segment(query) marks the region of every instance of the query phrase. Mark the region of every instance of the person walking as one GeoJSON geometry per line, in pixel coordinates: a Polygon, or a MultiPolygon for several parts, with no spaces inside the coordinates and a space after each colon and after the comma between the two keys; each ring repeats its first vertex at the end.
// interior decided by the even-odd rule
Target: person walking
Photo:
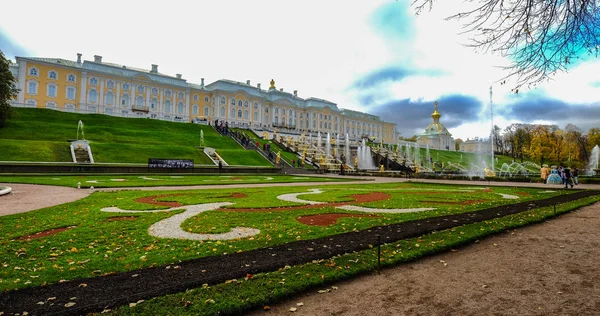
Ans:
{"type": "Polygon", "coordinates": [[[574,166],[572,174],[574,184],[577,185],[578,185],[578,176],[579,170],[576,166],[575,168],[574,166]]]}
{"type": "Polygon", "coordinates": [[[569,168],[565,168],[563,169],[564,175],[564,180],[565,188],[568,188],[569,184],[573,189],[573,185],[571,177],[571,173],[569,168]]]}
{"type": "Polygon", "coordinates": [[[219,173],[221,173],[223,168],[223,166],[221,160],[219,160],[218,165],[219,173]]]}

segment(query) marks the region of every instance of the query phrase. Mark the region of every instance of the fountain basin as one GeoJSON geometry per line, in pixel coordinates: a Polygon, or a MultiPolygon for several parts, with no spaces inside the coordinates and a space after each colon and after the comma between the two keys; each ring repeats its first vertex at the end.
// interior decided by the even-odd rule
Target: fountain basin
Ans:
{"type": "Polygon", "coordinates": [[[8,194],[12,191],[11,187],[0,187],[0,196],[8,194]]]}

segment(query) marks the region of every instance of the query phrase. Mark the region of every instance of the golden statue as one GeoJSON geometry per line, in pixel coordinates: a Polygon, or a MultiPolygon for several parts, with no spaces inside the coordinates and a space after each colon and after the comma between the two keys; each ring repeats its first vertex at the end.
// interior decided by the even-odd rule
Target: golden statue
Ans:
{"type": "Polygon", "coordinates": [[[419,166],[417,165],[415,165],[415,173],[419,173],[420,171],[419,170],[419,166]]]}
{"type": "Polygon", "coordinates": [[[354,161],[354,165],[355,169],[358,169],[358,164],[359,162],[358,157],[355,157],[354,161]]]}
{"type": "Polygon", "coordinates": [[[331,145],[335,145],[335,138],[331,138],[331,145]]]}
{"type": "Polygon", "coordinates": [[[271,79],[270,84],[270,88],[268,89],[276,89],[275,84],[275,83],[274,79],[271,79]]]}
{"type": "Polygon", "coordinates": [[[336,148],[333,148],[333,156],[336,157],[337,157],[337,152],[336,148]]]}
{"type": "Polygon", "coordinates": [[[278,152],[276,158],[276,165],[279,165],[281,157],[280,154],[280,152],[278,152]]]}
{"type": "Polygon", "coordinates": [[[495,177],[496,175],[496,173],[495,172],[491,170],[486,167],[484,169],[484,173],[485,177],[495,177]]]}
{"type": "Polygon", "coordinates": [[[263,139],[268,139],[268,132],[265,131],[262,133],[263,139]]]}
{"type": "Polygon", "coordinates": [[[319,158],[319,163],[321,166],[324,162],[324,158],[322,154],[319,158]]]}
{"type": "Polygon", "coordinates": [[[384,172],[384,165],[382,165],[384,164],[380,165],[379,172],[382,173],[384,172]]]}

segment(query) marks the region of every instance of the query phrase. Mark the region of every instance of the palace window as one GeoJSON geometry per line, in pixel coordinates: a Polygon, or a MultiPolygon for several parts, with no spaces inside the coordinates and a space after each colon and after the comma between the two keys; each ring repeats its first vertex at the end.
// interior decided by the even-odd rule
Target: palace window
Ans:
{"type": "Polygon", "coordinates": [[[32,95],[36,95],[37,93],[38,87],[38,83],[35,81],[29,81],[28,84],[28,89],[27,93],[32,95]]]}
{"type": "Polygon", "coordinates": [[[238,110],[238,118],[242,118],[242,110],[240,110],[242,109],[238,110]]]}
{"type": "Polygon", "coordinates": [[[38,69],[34,67],[33,67],[29,69],[29,75],[32,76],[38,77],[38,69]]]}
{"type": "Polygon", "coordinates": [[[47,96],[50,97],[55,98],[57,94],[57,86],[54,84],[48,84],[47,87],[47,96]]]}
{"type": "Polygon", "coordinates": [[[199,100],[199,96],[198,95],[194,95],[194,99],[193,97],[194,101],[198,101],[199,100]]]}
{"type": "Polygon", "coordinates": [[[178,97],[180,99],[184,99],[184,93],[183,92],[179,92],[178,97]]]}
{"type": "Polygon", "coordinates": [[[76,88],[71,86],[68,86],[66,89],[66,98],[70,100],[74,100],[75,98],[76,92],[76,88]]]}
{"type": "Polygon", "coordinates": [[[225,104],[226,100],[225,102],[225,97],[221,97],[221,101],[220,102],[221,104],[225,104]]]}
{"type": "Polygon", "coordinates": [[[253,119],[254,121],[258,121],[258,112],[255,111],[253,115],[253,119]]]}
{"type": "MultiPolygon", "coordinates": [[[[178,105],[178,113],[184,113],[184,104],[181,102],[179,102],[178,105]]],[[[181,93],[180,94],[181,96],[181,93]]]]}
{"type": "Polygon", "coordinates": [[[34,99],[27,99],[26,102],[27,105],[30,106],[35,106],[37,105],[37,101],[34,99]]]}
{"type": "Polygon", "coordinates": [[[168,113],[172,112],[171,111],[171,102],[167,100],[166,102],[165,100],[164,107],[164,111],[168,113]]]}
{"type": "Polygon", "coordinates": [[[105,94],[105,104],[108,105],[113,105],[114,103],[114,94],[110,91],[105,94]]]}
{"type": "Polygon", "coordinates": [[[143,93],[144,91],[144,86],[140,85],[138,85],[137,88],[138,93],[143,93]]]}
{"type": "Polygon", "coordinates": [[[209,98],[207,97],[205,97],[204,100],[205,103],[208,103],[209,102],[209,98]]]}
{"type": "Polygon", "coordinates": [[[129,95],[127,94],[123,94],[121,97],[121,105],[124,106],[128,106],[129,104],[129,95]]]}
{"type": "Polygon", "coordinates": [[[231,108],[230,115],[231,118],[235,118],[236,115],[235,110],[234,108],[231,108]]]}
{"type": "Polygon", "coordinates": [[[123,90],[129,90],[130,88],[130,87],[128,83],[123,83],[122,86],[123,90]]]}
{"type": "Polygon", "coordinates": [[[52,109],[56,108],[56,103],[53,101],[47,101],[46,103],[46,107],[49,108],[54,108],[52,109]]]}
{"type": "Polygon", "coordinates": [[[244,104],[245,107],[248,107],[248,101],[245,101],[244,104]]]}
{"type": "Polygon", "coordinates": [[[269,109],[267,106],[265,109],[265,113],[269,113],[269,109]]]}
{"type": "Polygon", "coordinates": [[[225,107],[221,107],[220,111],[220,115],[221,117],[225,117],[225,113],[226,113],[225,107]]]}
{"type": "Polygon", "coordinates": [[[289,121],[288,125],[291,126],[293,126],[293,121],[292,117],[289,117],[288,121],[289,121]]]}
{"type": "Polygon", "coordinates": [[[254,108],[257,109],[258,108],[258,104],[256,101],[254,104],[254,108]]]}
{"type": "Polygon", "coordinates": [[[205,106],[204,109],[204,116],[207,117],[210,115],[210,108],[207,106],[205,106]]]}
{"type": "Polygon", "coordinates": [[[56,71],[52,70],[53,71],[49,71],[48,75],[48,79],[52,79],[56,80],[58,76],[58,75],[56,71]]]}
{"type": "Polygon", "coordinates": [[[279,114],[279,108],[276,107],[274,111],[275,111],[274,114],[277,115],[279,114]]]}
{"type": "Polygon", "coordinates": [[[142,96],[138,96],[136,99],[136,105],[139,106],[143,106],[144,104],[144,100],[142,96]]]}
{"type": "Polygon", "coordinates": [[[166,90],[165,93],[165,97],[170,98],[172,94],[170,90],[166,90]]]}
{"type": "Polygon", "coordinates": [[[97,85],[98,83],[98,79],[95,77],[91,77],[89,80],[89,84],[92,85],[97,85]]]}
{"type": "Polygon", "coordinates": [[[240,106],[240,108],[243,104],[243,103],[240,99],[238,102],[238,106],[240,106]]]}
{"type": "Polygon", "coordinates": [[[67,77],[67,81],[70,82],[76,82],[76,76],[73,74],[69,74],[67,77]]]}
{"type": "Polygon", "coordinates": [[[97,91],[94,89],[90,89],[88,93],[88,103],[96,103],[97,101],[97,91]]]}
{"type": "Polygon", "coordinates": [[[108,81],[107,82],[107,88],[112,89],[113,89],[115,84],[114,81],[110,80],[108,81]]]}
{"type": "Polygon", "coordinates": [[[248,120],[247,119],[249,118],[249,114],[248,110],[245,110],[244,113],[244,119],[248,120]]]}
{"type": "Polygon", "coordinates": [[[231,101],[231,105],[235,105],[236,103],[236,102],[235,98],[232,98],[231,101]]]}
{"type": "Polygon", "coordinates": [[[155,109],[156,109],[158,102],[156,98],[152,98],[154,99],[151,99],[150,108],[154,110],[155,109]]]}
{"type": "Polygon", "coordinates": [[[194,115],[198,115],[199,111],[199,109],[198,105],[194,104],[192,107],[192,114],[194,115]]]}
{"type": "Polygon", "coordinates": [[[278,116],[275,116],[273,124],[274,123],[276,125],[278,125],[279,121],[279,120],[278,116]]]}
{"type": "Polygon", "coordinates": [[[151,91],[152,95],[156,96],[158,94],[158,90],[155,86],[151,91]]]}

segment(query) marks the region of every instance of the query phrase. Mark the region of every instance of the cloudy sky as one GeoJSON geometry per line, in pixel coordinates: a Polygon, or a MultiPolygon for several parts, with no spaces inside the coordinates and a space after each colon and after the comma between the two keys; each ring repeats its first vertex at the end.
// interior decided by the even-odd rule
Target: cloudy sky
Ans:
{"type": "Polygon", "coordinates": [[[510,92],[511,84],[501,85],[496,82],[505,75],[498,67],[508,62],[497,56],[478,54],[463,46],[468,40],[459,34],[461,26],[456,22],[448,22],[443,19],[456,11],[452,8],[458,0],[437,1],[434,10],[416,17],[410,0],[314,0],[294,1],[268,0],[180,1],[123,1],[107,0],[89,5],[84,1],[62,1],[28,0],[26,12],[16,7],[0,19],[0,47],[11,60],[16,56],[55,57],[74,60],[79,52],[88,60],[93,60],[93,55],[102,55],[104,61],[149,69],[151,64],[158,64],[160,72],[173,75],[180,72],[189,82],[199,83],[203,77],[207,83],[220,79],[228,79],[267,86],[270,79],[275,79],[277,87],[288,91],[297,90],[300,97],[318,97],[337,103],[339,107],[369,112],[397,124],[402,135],[408,137],[421,132],[430,123],[434,100],[438,101],[443,123],[456,138],[488,137],[490,128],[490,85],[493,89],[494,123],[503,128],[513,122],[558,124],[562,128],[568,123],[575,124],[584,130],[600,126],[600,61],[594,59],[581,63],[532,90],[523,89],[516,95],[510,92]]]}

